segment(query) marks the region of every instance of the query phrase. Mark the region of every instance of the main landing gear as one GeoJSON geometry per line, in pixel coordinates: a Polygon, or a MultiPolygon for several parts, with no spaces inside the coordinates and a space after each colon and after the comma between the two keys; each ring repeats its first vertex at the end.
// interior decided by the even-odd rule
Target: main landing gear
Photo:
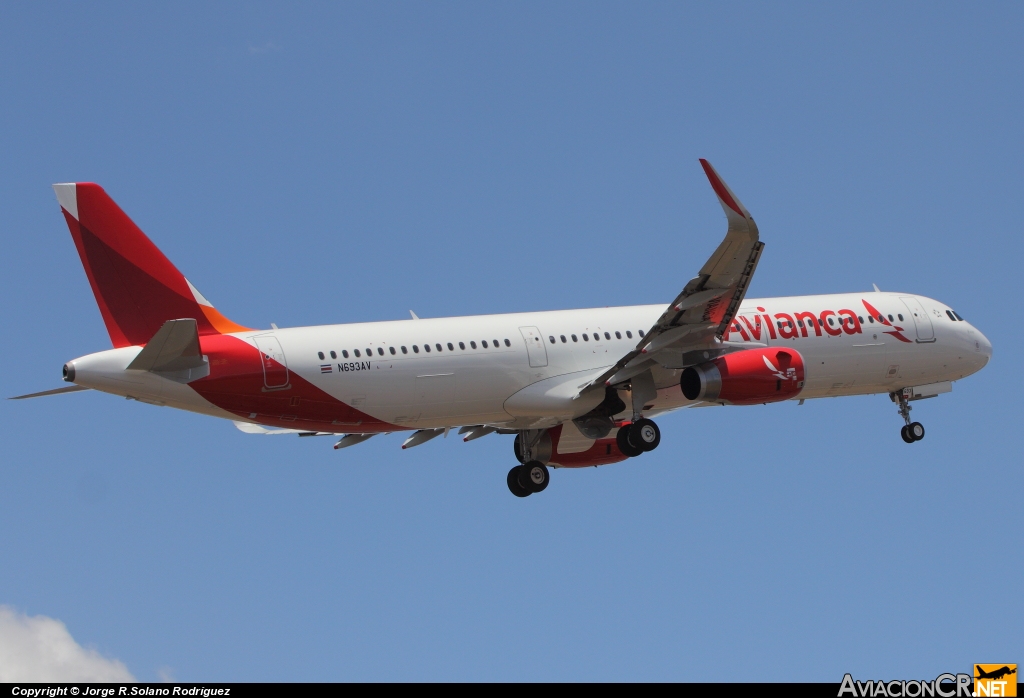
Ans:
{"type": "Polygon", "coordinates": [[[659,428],[652,420],[641,418],[620,428],[616,436],[617,445],[620,451],[628,457],[636,457],[647,451],[653,451],[660,443],[661,437],[659,428]]]}
{"type": "Polygon", "coordinates": [[[898,410],[900,416],[904,419],[905,424],[901,429],[901,436],[904,441],[909,444],[923,439],[925,435],[925,430],[923,426],[920,422],[911,422],[910,415],[911,407],[908,402],[908,397],[905,391],[890,393],[890,398],[899,405],[898,410]]]}
{"type": "MultiPolygon", "coordinates": [[[[546,448],[542,439],[544,431],[521,431],[514,444],[515,454],[522,464],[514,467],[508,472],[507,485],[512,494],[521,498],[543,491],[549,484],[549,469],[539,458],[547,459],[550,455],[550,444],[546,448]]],[[[653,451],[660,443],[661,437],[660,430],[656,423],[646,418],[639,418],[631,423],[627,423],[619,428],[616,439],[619,450],[628,457],[636,457],[647,451],[653,451]]]]}
{"type": "Polygon", "coordinates": [[[550,440],[543,438],[547,435],[545,430],[524,430],[519,433],[514,444],[514,453],[521,464],[512,468],[508,473],[507,482],[510,491],[517,497],[526,497],[531,494],[543,491],[549,485],[549,470],[539,458],[544,459],[548,458],[550,453],[550,440]]]}
{"type": "Polygon", "coordinates": [[[544,464],[538,461],[531,461],[521,465],[513,467],[509,472],[507,478],[507,483],[512,494],[518,497],[526,497],[531,494],[543,491],[549,485],[549,470],[544,464]]]}

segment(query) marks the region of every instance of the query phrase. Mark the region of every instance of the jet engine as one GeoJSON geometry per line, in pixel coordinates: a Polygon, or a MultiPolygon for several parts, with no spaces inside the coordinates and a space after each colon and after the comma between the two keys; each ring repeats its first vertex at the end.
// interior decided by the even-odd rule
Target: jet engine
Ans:
{"type": "Polygon", "coordinates": [[[803,358],[796,350],[789,348],[755,348],[727,354],[708,362],[686,368],[682,373],[680,385],[683,394],[688,400],[726,403],[736,405],[762,404],[790,399],[798,395],[804,386],[805,370],[803,358]]]}

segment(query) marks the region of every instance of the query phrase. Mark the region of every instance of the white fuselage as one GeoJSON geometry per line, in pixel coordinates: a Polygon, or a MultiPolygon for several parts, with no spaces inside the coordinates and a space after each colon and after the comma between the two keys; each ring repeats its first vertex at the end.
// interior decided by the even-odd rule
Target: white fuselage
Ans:
{"type": "MultiPolygon", "coordinates": [[[[633,348],[666,308],[662,305],[623,307],[319,326],[236,333],[236,337],[270,354],[293,373],[333,398],[389,426],[375,430],[418,429],[488,424],[519,428],[548,427],[586,412],[594,404],[571,404],[570,392],[594,378],[633,348]],[[552,390],[520,391],[548,380],[552,390]]],[[[992,355],[989,341],[966,321],[957,320],[948,306],[932,299],[908,294],[873,293],[746,299],[724,340],[743,346],[793,346],[803,357],[807,374],[799,399],[897,391],[902,388],[956,380],[980,370],[992,355]],[[867,306],[894,320],[888,326],[870,316],[867,306]]],[[[256,413],[245,416],[212,403],[189,386],[151,374],[124,370],[141,349],[129,346],[75,359],[77,384],[146,401],[237,420],[261,421],[256,413]]],[[[678,384],[683,364],[661,355],[653,372],[658,394],[644,412],[649,415],[696,404],[685,399],[678,384]]],[[[288,383],[288,376],[266,375],[267,391],[288,383]]],[[[368,428],[338,423],[335,432],[364,431],[368,428]]]]}

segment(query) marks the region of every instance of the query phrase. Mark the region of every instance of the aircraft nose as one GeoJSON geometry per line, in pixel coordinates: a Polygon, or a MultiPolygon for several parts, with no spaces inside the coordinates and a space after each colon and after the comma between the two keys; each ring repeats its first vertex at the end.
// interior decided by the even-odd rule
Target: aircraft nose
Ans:
{"type": "Polygon", "coordinates": [[[992,344],[984,334],[972,326],[974,338],[976,356],[980,359],[979,369],[987,365],[992,355],[992,344]]]}
{"type": "Polygon", "coordinates": [[[985,355],[986,359],[990,359],[992,355],[992,344],[984,334],[977,330],[978,341],[980,346],[978,348],[980,353],[985,355]]]}

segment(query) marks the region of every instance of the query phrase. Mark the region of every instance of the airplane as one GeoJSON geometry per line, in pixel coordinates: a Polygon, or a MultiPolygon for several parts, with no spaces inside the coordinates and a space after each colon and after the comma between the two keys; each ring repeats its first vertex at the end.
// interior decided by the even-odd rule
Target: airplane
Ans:
{"type": "Polygon", "coordinates": [[[287,328],[252,329],[234,323],[219,312],[96,183],[61,183],[53,186],[114,348],[67,361],[62,376],[71,386],[11,398],[20,399],[93,389],[150,404],[167,406],[231,420],[243,432],[258,434],[339,435],[335,449],[346,448],[382,433],[411,432],[401,448],[408,449],[456,429],[466,442],[491,434],[512,435],[516,464],[507,474],[508,489],[518,498],[541,492],[549,485],[550,469],[608,465],[655,450],[662,436],[654,417],[680,408],[759,404],[864,394],[887,393],[903,421],[901,437],[908,444],[924,438],[924,426],[910,417],[912,402],[950,392],[953,382],[981,370],[989,361],[993,348],[986,337],[945,303],[910,293],[881,292],[747,299],[746,293],[765,246],[752,216],[707,160],[699,160],[725,214],[728,232],[712,255],[670,304],[427,319],[410,312],[409,320],[287,328]]]}

